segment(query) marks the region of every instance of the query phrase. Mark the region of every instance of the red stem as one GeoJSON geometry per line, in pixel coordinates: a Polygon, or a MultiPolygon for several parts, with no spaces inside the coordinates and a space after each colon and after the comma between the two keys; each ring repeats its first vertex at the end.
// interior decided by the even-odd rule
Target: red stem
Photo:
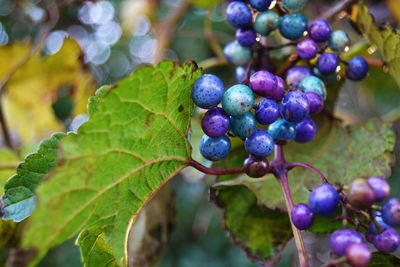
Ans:
{"type": "Polygon", "coordinates": [[[287,163],[286,166],[287,170],[290,170],[296,167],[302,167],[308,169],[313,172],[317,175],[319,176],[323,183],[329,183],[325,176],[317,169],[314,167],[308,164],[304,163],[296,162],[292,162],[294,163],[287,163]]]}
{"type": "Polygon", "coordinates": [[[245,77],[243,81],[242,80],[242,84],[248,84],[249,82],[249,78],[250,80],[252,66],[254,65],[255,61],[255,59],[252,59],[249,63],[247,67],[245,77]]]}
{"type": "Polygon", "coordinates": [[[220,175],[239,174],[244,173],[244,168],[232,168],[228,169],[220,168],[210,168],[205,166],[191,158],[188,161],[188,165],[204,173],[211,175],[220,175]]]}

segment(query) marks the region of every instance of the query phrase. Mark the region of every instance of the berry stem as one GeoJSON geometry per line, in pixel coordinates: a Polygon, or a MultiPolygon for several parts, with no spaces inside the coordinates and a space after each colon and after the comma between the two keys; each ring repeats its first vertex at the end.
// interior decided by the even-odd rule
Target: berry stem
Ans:
{"type": "Polygon", "coordinates": [[[239,174],[244,173],[244,168],[231,168],[227,169],[223,168],[210,168],[205,166],[191,158],[187,161],[188,165],[206,174],[213,175],[220,175],[239,174]]]}
{"type": "Polygon", "coordinates": [[[308,164],[304,163],[296,162],[292,162],[294,163],[287,163],[286,166],[287,169],[290,170],[296,167],[302,167],[308,169],[313,172],[317,175],[319,176],[323,183],[327,184],[328,183],[329,183],[325,176],[317,169],[314,167],[308,164]]]}
{"type": "Polygon", "coordinates": [[[251,70],[255,62],[255,59],[252,59],[248,64],[246,71],[245,77],[243,81],[242,80],[242,84],[248,84],[249,82],[249,81],[251,74],[251,70]]]}

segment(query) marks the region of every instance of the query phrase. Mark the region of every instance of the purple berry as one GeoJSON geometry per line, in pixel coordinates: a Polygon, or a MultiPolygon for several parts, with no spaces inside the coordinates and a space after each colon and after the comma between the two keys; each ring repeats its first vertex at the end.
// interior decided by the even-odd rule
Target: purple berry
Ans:
{"type": "Polygon", "coordinates": [[[250,177],[254,178],[258,178],[262,177],[268,173],[270,169],[269,168],[269,163],[267,159],[265,158],[254,158],[253,156],[249,156],[244,162],[244,167],[246,174],[250,177]]]}
{"type": "Polygon", "coordinates": [[[302,203],[298,203],[300,204],[295,205],[292,210],[291,213],[291,218],[294,225],[300,230],[304,230],[308,229],[311,225],[313,221],[314,215],[308,205],[302,203]]]}
{"type": "Polygon", "coordinates": [[[328,184],[322,184],[313,189],[311,193],[309,199],[309,205],[314,214],[325,216],[329,216],[333,214],[337,210],[339,203],[339,195],[336,189],[332,185],[328,184]]]}
{"type": "Polygon", "coordinates": [[[247,28],[251,26],[252,24],[252,17],[253,19],[252,13],[250,9],[244,2],[238,1],[234,1],[229,4],[227,8],[226,13],[228,19],[231,24],[232,25],[237,28],[247,28]]]}
{"type": "Polygon", "coordinates": [[[307,77],[313,75],[312,71],[308,68],[304,66],[294,66],[287,71],[286,77],[286,81],[288,85],[292,87],[297,88],[302,80],[307,77]]]}
{"type": "Polygon", "coordinates": [[[363,267],[367,266],[371,259],[371,252],[367,245],[363,243],[353,243],[348,246],[346,250],[346,257],[349,264],[353,267],[363,267]]]}
{"type": "Polygon", "coordinates": [[[229,120],[229,116],[225,113],[223,109],[218,107],[216,107],[207,111],[204,115],[201,121],[201,126],[205,134],[211,137],[219,137],[224,135],[229,129],[230,124],[229,120]]]}
{"type": "Polygon", "coordinates": [[[256,41],[256,34],[254,30],[252,29],[238,29],[236,33],[236,39],[241,46],[248,47],[253,45],[256,41]]]}
{"type": "Polygon", "coordinates": [[[355,207],[359,209],[367,209],[371,207],[371,206],[375,201],[375,195],[374,191],[370,186],[366,180],[359,178],[361,179],[356,179],[350,183],[347,193],[347,199],[350,204],[355,207]]]}
{"type": "Polygon", "coordinates": [[[339,60],[337,56],[334,54],[329,52],[325,52],[319,56],[317,60],[317,68],[320,72],[321,73],[325,75],[331,74],[337,71],[336,70],[336,69],[339,64],[339,60]]]}
{"type": "Polygon", "coordinates": [[[379,202],[384,200],[385,199],[389,196],[391,191],[390,186],[386,180],[381,177],[371,177],[367,179],[367,181],[374,191],[375,192],[376,200],[377,201],[379,202]]]}
{"type": "Polygon", "coordinates": [[[276,75],[277,83],[277,90],[276,88],[275,93],[271,98],[271,99],[276,100],[281,100],[285,92],[285,83],[283,79],[281,77],[277,76],[276,75]]]}
{"type": "Polygon", "coordinates": [[[302,121],[309,116],[309,102],[304,92],[298,91],[290,91],[282,100],[280,110],[281,116],[285,119],[290,122],[297,123],[302,121]]]}
{"type": "Polygon", "coordinates": [[[321,97],[321,96],[314,92],[306,92],[306,95],[310,105],[310,116],[313,115],[320,113],[323,109],[324,105],[324,103],[321,97]]]}
{"type": "Polygon", "coordinates": [[[268,99],[263,99],[259,104],[258,108],[255,113],[256,118],[259,123],[263,125],[267,125],[272,123],[276,121],[278,119],[279,115],[279,106],[275,101],[268,99]]]}
{"type": "Polygon", "coordinates": [[[253,156],[259,158],[263,158],[269,156],[273,151],[274,147],[274,143],[273,139],[268,132],[262,129],[257,129],[252,135],[246,138],[245,143],[245,148],[248,153],[253,156]]]}
{"type": "Polygon", "coordinates": [[[399,246],[400,238],[398,234],[395,229],[391,228],[389,228],[382,232],[382,233],[375,235],[374,240],[374,245],[380,252],[387,253],[391,253],[397,250],[398,246],[399,246]]]}
{"type": "Polygon", "coordinates": [[[314,41],[319,42],[324,42],[329,40],[331,33],[331,28],[329,24],[326,20],[320,19],[318,19],[314,21],[309,25],[308,32],[310,36],[314,41]]]}
{"type": "Polygon", "coordinates": [[[309,118],[297,124],[296,125],[296,136],[295,141],[299,143],[305,143],[310,141],[315,137],[317,130],[316,126],[313,120],[309,118]]]}
{"type": "Polygon", "coordinates": [[[302,59],[308,60],[312,59],[317,55],[318,51],[318,46],[316,42],[314,40],[310,39],[304,39],[297,44],[297,51],[299,55],[302,59]]]}
{"type": "Polygon", "coordinates": [[[330,237],[330,242],[329,240],[331,250],[337,255],[342,257],[345,253],[348,246],[355,243],[362,243],[363,241],[362,235],[358,232],[354,230],[350,229],[341,229],[332,233],[330,237]]]}
{"type": "Polygon", "coordinates": [[[398,198],[391,198],[383,205],[382,210],[382,216],[385,223],[394,227],[400,225],[400,199],[398,198]]]}
{"type": "Polygon", "coordinates": [[[253,91],[259,95],[264,97],[271,98],[276,94],[277,87],[278,83],[276,77],[276,76],[269,72],[264,70],[260,70],[262,71],[258,71],[252,75],[251,74],[250,81],[250,86],[253,91]]]}

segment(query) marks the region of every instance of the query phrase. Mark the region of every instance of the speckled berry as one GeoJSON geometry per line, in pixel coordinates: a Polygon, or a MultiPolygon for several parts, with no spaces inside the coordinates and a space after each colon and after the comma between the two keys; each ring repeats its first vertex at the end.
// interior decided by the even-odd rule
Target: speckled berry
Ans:
{"type": "Polygon", "coordinates": [[[289,142],[294,140],[296,136],[296,127],[294,123],[289,122],[284,119],[280,119],[269,125],[268,130],[268,132],[272,137],[277,144],[285,144],[289,142]]]}
{"type": "Polygon", "coordinates": [[[310,39],[304,39],[297,44],[297,51],[299,55],[302,59],[308,60],[312,59],[317,55],[318,51],[318,46],[316,42],[314,40],[310,39]]]}
{"type": "Polygon", "coordinates": [[[399,246],[400,238],[396,230],[392,228],[388,228],[381,233],[375,235],[373,242],[375,247],[381,252],[386,253],[391,253],[395,251],[396,251],[399,246]]]}
{"type": "Polygon", "coordinates": [[[347,261],[352,267],[366,267],[370,261],[371,259],[371,252],[367,245],[363,243],[352,243],[347,247],[345,252],[347,261]]]}
{"type": "Polygon", "coordinates": [[[259,13],[257,16],[254,23],[254,28],[257,33],[263,36],[266,36],[270,34],[270,33],[278,28],[279,18],[279,17],[275,12],[271,11],[265,11],[267,12],[259,13]]]}
{"type": "Polygon", "coordinates": [[[323,110],[324,104],[323,100],[320,95],[314,92],[306,92],[306,95],[310,105],[310,111],[309,116],[314,115],[319,113],[323,110]]]}
{"type": "Polygon", "coordinates": [[[313,40],[317,42],[324,42],[329,40],[331,33],[331,28],[329,24],[326,20],[320,19],[316,19],[318,20],[315,20],[310,24],[308,29],[308,33],[313,40]]]}
{"type": "Polygon", "coordinates": [[[337,67],[339,64],[339,60],[337,56],[333,53],[328,52],[324,52],[318,57],[317,62],[317,67],[320,72],[325,75],[331,74],[335,72],[336,72],[337,67]]]}
{"type": "Polygon", "coordinates": [[[253,91],[246,85],[239,84],[233,86],[226,91],[222,99],[222,106],[226,113],[231,116],[239,116],[244,114],[251,109],[254,105],[255,100],[253,91]]]}
{"type": "Polygon", "coordinates": [[[268,99],[264,99],[259,103],[258,108],[255,113],[257,121],[262,125],[266,125],[270,124],[274,122],[278,119],[279,115],[279,106],[275,101],[268,99]]]}
{"type": "Polygon", "coordinates": [[[229,4],[227,8],[226,13],[228,19],[231,24],[232,25],[237,28],[247,28],[251,26],[252,24],[252,13],[249,7],[244,3],[240,1],[234,1],[229,4]]]}
{"type": "Polygon", "coordinates": [[[276,76],[269,72],[265,70],[261,70],[254,73],[250,78],[250,88],[257,94],[261,96],[269,98],[273,97],[276,93],[277,87],[277,81],[276,76]]]}
{"type": "Polygon", "coordinates": [[[300,230],[304,230],[308,229],[311,225],[313,221],[314,215],[308,205],[302,203],[298,203],[300,204],[295,205],[292,210],[291,213],[291,218],[294,225],[300,230]]]}
{"type": "Polygon", "coordinates": [[[381,177],[374,176],[369,178],[368,177],[367,181],[371,187],[374,191],[375,192],[376,200],[377,201],[379,202],[384,200],[388,197],[389,197],[391,190],[389,183],[384,179],[381,177]]]}
{"type": "Polygon", "coordinates": [[[241,46],[243,46],[248,47],[253,45],[256,41],[256,34],[254,30],[252,29],[238,29],[236,33],[236,39],[241,46]]]}
{"type": "Polygon", "coordinates": [[[302,80],[307,77],[313,75],[312,71],[307,67],[303,66],[294,66],[288,70],[286,76],[286,80],[287,84],[291,87],[297,88],[302,80]]]}
{"type": "Polygon", "coordinates": [[[354,230],[350,229],[339,229],[331,234],[329,242],[331,250],[337,255],[342,257],[345,253],[348,246],[355,243],[362,243],[363,241],[362,235],[358,232],[354,230]]]}
{"type": "Polygon", "coordinates": [[[226,135],[220,137],[214,138],[210,137],[206,135],[203,135],[200,142],[200,152],[204,158],[205,158],[212,161],[217,161],[222,159],[228,155],[231,145],[231,143],[229,139],[226,135]]]}
{"type": "Polygon", "coordinates": [[[229,130],[230,124],[229,119],[229,115],[226,114],[222,108],[216,107],[207,111],[202,118],[201,122],[201,126],[204,133],[207,135],[211,137],[218,137],[222,136],[229,130]]]}
{"type": "Polygon", "coordinates": [[[339,195],[336,189],[332,185],[328,184],[322,184],[313,189],[310,195],[309,200],[309,205],[314,214],[322,216],[329,216],[333,214],[337,210],[339,203],[339,195]]]}
{"type": "Polygon", "coordinates": [[[391,198],[383,205],[382,210],[382,215],[384,222],[391,226],[395,227],[400,225],[400,199],[398,198],[391,198]]]}
{"type": "Polygon", "coordinates": [[[317,130],[316,125],[312,119],[309,118],[297,124],[296,125],[296,136],[295,141],[299,143],[305,143],[310,141],[315,137],[317,130]]]}
{"type": "Polygon", "coordinates": [[[332,33],[329,40],[329,46],[334,52],[339,53],[343,52],[350,44],[350,39],[346,32],[342,31],[343,30],[339,30],[332,32],[332,33]]]}
{"type": "Polygon", "coordinates": [[[252,54],[251,49],[247,47],[241,46],[236,40],[224,46],[224,54],[228,62],[232,63],[233,64],[241,66],[241,65],[245,65],[251,60],[252,54]]]}
{"type": "Polygon", "coordinates": [[[308,92],[312,92],[316,93],[324,100],[326,100],[326,94],[327,96],[326,89],[324,82],[317,77],[313,76],[310,76],[305,78],[300,82],[299,87],[299,89],[306,93],[308,92]]]}
{"type": "Polygon", "coordinates": [[[245,143],[245,148],[248,153],[253,156],[257,158],[263,158],[269,156],[273,151],[274,147],[274,143],[273,139],[268,132],[262,129],[257,129],[252,135],[246,138],[245,143]]]}
{"type": "Polygon", "coordinates": [[[301,10],[305,5],[307,1],[308,0],[284,0],[282,1],[284,8],[292,12],[297,12],[301,10]]]}
{"type": "Polygon", "coordinates": [[[355,81],[359,81],[365,78],[368,72],[369,68],[369,66],[367,62],[364,58],[360,56],[356,56],[351,59],[346,67],[346,75],[348,79],[355,81]]]}
{"type": "Polygon", "coordinates": [[[306,17],[302,14],[298,13],[289,13],[291,14],[287,14],[280,18],[278,27],[279,27],[280,34],[287,39],[292,40],[296,40],[303,36],[303,33],[306,31],[307,27],[307,21],[306,17]]]}
{"type": "Polygon", "coordinates": [[[249,1],[251,6],[258,11],[262,11],[261,12],[268,10],[269,7],[272,1],[273,0],[251,0],[249,1]]]}
{"type": "Polygon", "coordinates": [[[265,158],[256,158],[252,156],[249,156],[244,162],[244,169],[246,173],[249,177],[255,178],[259,178],[262,177],[268,173],[270,169],[268,160],[265,158]]]}
{"type": "Polygon", "coordinates": [[[249,136],[256,130],[257,126],[256,117],[255,119],[254,115],[249,111],[244,114],[240,116],[230,117],[230,126],[232,131],[236,136],[241,138],[244,139],[249,136]]]}
{"type": "Polygon", "coordinates": [[[280,113],[283,118],[290,122],[298,123],[304,120],[308,117],[309,113],[309,104],[307,96],[303,92],[299,91],[292,91],[285,95],[285,96],[282,100],[280,108],[280,113]]]}
{"type": "Polygon", "coordinates": [[[192,99],[196,105],[202,108],[208,109],[214,107],[221,101],[224,94],[224,86],[221,80],[217,76],[210,74],[204,74],[196,81],[192,89],[192,99]]]}

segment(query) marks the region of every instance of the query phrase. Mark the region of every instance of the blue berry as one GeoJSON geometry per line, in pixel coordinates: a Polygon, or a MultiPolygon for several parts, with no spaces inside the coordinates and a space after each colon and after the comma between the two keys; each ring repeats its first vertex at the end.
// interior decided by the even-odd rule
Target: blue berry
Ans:
{"type": "Polygon", "coordinates": [[[326,89],[324,83],[318,78],[314,76],[310,76],[305,78],[300,82],[299,87],[299,89],[306,93],[308,92],[312,92],[316,93],[324,100],[326,100],[326,89]]]}
{"type": "Polygon", "coordinates": [[[329,40],[329,46],[334,52],[339,53],[343,52],[346,48],[347,47],[349,47],[350,43],[350,39],[346,32],[342,31],[343,30],[333,31],[332,33],[329,40]]]}
{"type": "Polygon", "coordinates": [[[339,60],[337,56],[334,54],[329,52],[325,52],[319,56],[317,60],[317,67],[320,72],[325,75],[331,74],[337,71],[336,70],[336,69],[339,64],[339,60]]]}
{"type": "Polygon", "coordinates": [[[362,235],[358,232],[354,230],[350,229],[339,229],[331,234],[329,244],[330,242],[330,247],[335,254],[339,256],[343,256],[345,253],[348,246],[355,243],[362,243],[363,241],[362,235]]]}
{"type": "Polygon", "coordinates": [[[391,228],[386,229],[386,230],[379,234],[375,235],[373,242],[375,247],[381,252],[386,253],[391,253],[395,251],[396,251],[399,246],[400,238],[398,234],[395,229],[391,228]]]}
{"type": "Polygon", "coordinates": [[[252,54],[251,49],[247,47],[241,46],[236,40],[224,46],[224,54],[228,62],[232,63],[236,65],[245,65],[251,60],[252,54]]]}
{"type": "Polygon", "coordinates": [[[254,73],[250,78],[250,86],[253,91],[259,95],[265,97],[269,98],[273,97],[276,93],[277,88],[278,84],[277,81],[276,76],[269,72],[265,70],[261,70],[254,73]]]}
{"type": "Polygon", "coordinates": [[[283,98],[281,103],[280,110],[281,116],[289,122],[298,123],[304,120],[308,117],[309,113],[309,103],[307,97],[303,92],[299,91],[291,91],[283,98]]]}
{"type": "Polygon", "coordinates": [[[256,41],[256,34],[254,30],[252,29],[238,29],[236,33],[236,39],[241,46],[248,47],[253,45],[256,41]]]}
{"type": "Polygon", "coordinates": [[[257,16],[254,23],[254,28],[257,33],[263,36],[266,36],[270,34],[270,33],[278,28],[279,21],[279,17],[275,12],[271,11],[265,11],[267,12],[259,13],[257,16]]]}
{"type": "Polygon", "coordinates": [[[305,5],[307,1],[308,0],[283,0],[282,2],[284,7],[288,10],[292,12],[297,12],[301,10],[305,5]]]}
{"type": "Polygon", "coordinates": [[[229,129],[230,125],[229,116],[225,113],[223,109],[218,107],[216,107],[207,111],[204,115],[201,121],[201,126],[205,134],[211,137],[219,137],[224,135],[229,129]]]}
{"type": "Polygon", "coordinates": [[[243,139],[244,139],[249,136],[255,131],[257,127],[257,123],[255,118],[253,114],[249,111],[244,114],[240,116],[230,117],[230,126],[233,133],[237,136],[243,139]]]}
{"type": "Polygon", "coordinates": [[[304,31],[306,31],[307,27],[307,21],[306,17],[302,14],[298,13],[290,13],[292,14],[287,14],[282,17],[279,21],[279,30],[282,36],[290,40],[296,40],[303,36],[304,31]]]}
{"type": "Polygon", "coordinates": [[[251,26],[252,24],[252,13],[249,7],[244,3],[240,1],[234,1],[229,4],[227,8],[226,13],[228,19],[231,24],[232,25],[237,28],[247,28],[251,26]]]}
{"type": "Polygon", "coordinates": [[[391,198],[386,202],[382,208],[382,216],[385,223],[394,227],[400,225],[400,199],[398,198],[391,198]]]}
{"type": "Polygon", "coordinates": [[[262,11],[267,11],[272,1],[273,0],[250,0],[250,5],[255,9],[258,11],[264,12],[262,11]]]}
{"type": "Polygon", "coordinates": [[[324,104],[323,100],[321,97],[321,96],[314,92],[306,92],[306,95],[310,105],[310,111],[309,116],[314,115],[319,113],[323,110],[324,104]]]}
{"type": "Polygon", "coordinates": [[[295,205],[292,210],[291,213],[291,218],[294,225],[300,230],[304,230],[308,229],[311,225],[313,221],[314,215],[308,205],[302,203],[298,203],[300,204],[295,205]]]}
{"type": "Polygon", "coordinates": [[[274,147],[274,143],[273,139],[268,132],[262,129],[257,129],[252,135],[246,138],[245,143],[245,148],[248,153],[253,156],[257,158],[263,158],[269,156],[273,151],[274,147]]]}
{"type": "Polygon", "coordinates": [[[335,212],[338,207],[339,203],[339,195],[336,189],[332,185],[328,184],[323,184],[316,187],[311,193],[309,199],[309,203],[310,207],[314,214],[325,216],[330,216],[335,212]]]}
{"type": "Polygon", "coordinates": [[[287,84],[291,87],[297,88],[302,80],[307,77],[313,75],[312,71],[308,68],[304,66],[294,66],[288,70],[286,76],[286,80],[287,84]]]}
{"type": "Polygon", "coordinates": [[[365,78],[368,72],[369,68],[369,66],[367,62],[364,58],[360,56],[356,56],[351,59],[346,67],[346,76],[351,80],[355,81],[359,81],[365,78]]]}
{"type": "Polygon", "coordinates": [[[329,24],[326,20],[321,19],[317,19],[310,24],[308,29],[308,33],[313,40],[317,42],[324,42],[329,40],[331,33],[331,28],[329,24]]]}
{"type": "MultiPolygon", "coordinates": [[[[374,216],[376,221],[383,230],[390,228],[392,228],[384,222],[382,217],[382,213],[379,211],[375,211],[374,216]]],[[[371,221],[369,226],[371,227],[369,229],[371,233],[376,234],[377,234],[377,230],[375,224],[371,221]]]]}
{"type": "Polygon", "coordinates": [[[226,91],[222,99],[222,106],[226,113],[232,116],[239,116],[244,114],[252,108],[253,108],[255,99],[253,91],[246,85],[239,84],[233,86],[226,91]]]}
{"type": "Polygon", "coordinates": [[[315,137],[317,130],[316,126],[313,120],[309,118],[297,124],[296,125],[296,136],[295,141],[299,143],[305,143],[310,141],[315,137]]]}
{"type": "Polygon", "coordinates": [[[269,125],[268,132],[272,137],[276,143],[280,144],[284,144],[286,143],[294,140],[296,136],[296,128],[295,124],[287,121],[283,119],[280,119],[269,125]]]}
{"type": "Polygon", "coordinates": [[[257,121],[262,125],[266,125],[270,124],[274,122],[278,119],[279,115],[279,106],[275,101],[268,99],[263,99],[259,104],[258,108],[255,113],[257,121]]]}
{"type": "Polygon", "coordinates": [[[318,46],[316,42],[314,40],[310,39],[304,39],[297,44],[297,51],[299,55],[302,59],[308,60],[312,59],[317,55],[318,51],[318,46]]]}
{"type": "Polygon", "coordinates": [[[230,140],[229,139],[226,135],[220,136],[222,137],[213,138],[206,135],[203,135],[200,142],[200,152],[204,158],[205,158],[212,161],[217,161],[222,159],[227,156],[230,150],[231,144],[230,140]]]}
{"type": "Polygon", "coordinates": [[[216,106],[221,101],[224,94],[224,86],[221,80],[217,76],[210,74],[204,74],[196,81],[192,89],[192,93],[191,95],[193,100],[196,105],[202,108],[208,109],[216,106]]]}
{"type": "Polygon", "coordinates": [[[391,190],[390,186],[386,180],[381,177],[378,177],[374,176],[369,178],[368,177],[367,181],[373,190],[374,190],[376,198],[376,201],[380,202],[387,198],[390,194],[391,190]]]}

